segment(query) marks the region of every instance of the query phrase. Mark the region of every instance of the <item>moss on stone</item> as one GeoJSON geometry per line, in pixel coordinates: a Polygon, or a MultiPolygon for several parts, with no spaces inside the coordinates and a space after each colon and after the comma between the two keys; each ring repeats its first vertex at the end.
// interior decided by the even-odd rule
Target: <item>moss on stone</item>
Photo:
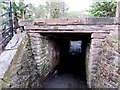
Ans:
{"type": "Polygon", "coordinates": [[[10,84],[14,82],[16,79],[15,77],[13,80],[10,80],[10,79],[15,73],[17,68],[16,68],[18,60],[20,60],[21,57],[24,51],[24,49],[26,45],[27,41],[27,37],[24,37],[20,45],[19,46],[17,51],[8,69],[4,76],[3,80],[6,82],[2,82],[2,86],[1,87],[3,88],[10,87],[10,84]]]}

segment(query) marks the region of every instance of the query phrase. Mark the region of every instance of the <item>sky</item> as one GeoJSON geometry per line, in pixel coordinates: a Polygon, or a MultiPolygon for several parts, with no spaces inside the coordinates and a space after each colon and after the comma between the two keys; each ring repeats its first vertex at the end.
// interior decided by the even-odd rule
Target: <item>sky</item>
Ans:
{"type": "Polygon", "coordinates": [[[72,11],[81,11],[85,9],[89,9],[91,4],[92,4],[92,0],[66,0],[66,4],[68,4],[69,10],[72,11]]]}
{"type": "MultiPolygon", "coordinates": [[[[81,11],[85,9],[89,9],[89,6],[91,5],[92,2],[93,2],[93,0],[61,0],[64,1],[69,9],[69,11],[81,11]]],[[[38,5],[40,3],[40,4],[45,4],[45,2],[46,0],[24,0],[26,3],[33,3],[33,4],[38,5]]],[[[49,1],[47,0],[47,1],[49,1]]],[[[59,1],[57,0],[57,1],[59,1]]],[[[52,0],[53,1],[53,0],[52,0]]]]}

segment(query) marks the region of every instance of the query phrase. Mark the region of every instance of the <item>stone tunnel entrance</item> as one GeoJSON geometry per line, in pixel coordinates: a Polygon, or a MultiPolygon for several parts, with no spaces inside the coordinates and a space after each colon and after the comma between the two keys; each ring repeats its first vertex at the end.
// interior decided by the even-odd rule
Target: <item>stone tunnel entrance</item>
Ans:
{"type": "Polygon", "coordinates": [[[87,87],[92,88],[119,88],[119,80],[118,80],[120,72],[119,67],[119,39],[118,35],[119,31],[120,23],[119,17],[97,18],[71,18],[49,19],[43,19],[23,20],[19,25],[23,27],[28,32],[20,33],[18,29],[18,34],[14,36],[5,49],[5,50],[0,56],[0,88],[34,88],[38,87],[53,88],[78,88],[83,87],[83,88],[87,87]]]}
{"type": "Polygon", "coordinates": [[[57,61],[59,62],[56,66],[52,75],[48,78],[42,83],[41,87],[48,88],[88,88],[87,83],[86,68],[86,54],[89,54],[89,52],[85,50],[90,47],[89,46],[91,38],[91,34],[89,33],[83,33],[85,34],[77,33],[54,33],[50,34],[41,34],[49,39],[49,43],[54,43],[50,45],[52,45],[55,44],[54,49],[57,50],[56,52],[59,57],[57,61]]]}

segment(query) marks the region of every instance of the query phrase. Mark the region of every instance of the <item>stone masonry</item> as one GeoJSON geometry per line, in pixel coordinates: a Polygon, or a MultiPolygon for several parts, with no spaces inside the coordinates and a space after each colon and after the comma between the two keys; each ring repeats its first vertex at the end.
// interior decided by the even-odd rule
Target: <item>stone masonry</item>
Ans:
{"type": "Polygon", "coordinates": [[[120,75],[119,66],[119,62],[120,54],[119,50],[120,51],[119,49],[120,45],[119,47],[120,42],[118,40],[118,34],[119,33],[115,32],[109,35],[105,38],[104,42],[102,42],[102,49],[100,54],[98,55],[100,55],[98,59],[99,60],[98,62],[97,71],[95,79],[96,79],[95,84],[94,86],[100,88],[100,87],[107,88],[105,87],[110,88],[119,88],[119,78],[120,80],[119,75],[120,75]]]}
{"type": "Polygon", "coordinates": [[[51,74],[53,70],[58,63],[59,61],[59,57],[57,53],[58,50],[54,48],[57,46],[55,45],[54,41],[49,41],[54,43],[49,43],[47,39],[40,34],[36,33],[30,33],[26,35],[27,34],[18,33],[20,34],[19,36],[23,35],[24,36],[20,39],[18,36],[18,41],[14,38],[16,35],[12,38],[16,40],[13,44],[10,40],[10,44],[6,47],[6,51],[3,52],[0,57],[3,59],[0,63],[1,67],[0,80],[0,88],[33,88],[39,87],[40,83],[47,77],[51,74]],[[13,48],[11,49],[9,48],[13,46],[15,47],[13,48]],[[12,53],[11,54],[11,57],[10,55],[8,52],[12,53]],[[10,57],[11,59],[10,61],[9,59],[10,57]],[[9,62],[7,61],[9,60],[9,62]],[[15,48],[15,51],[14,49],[15,48]]]}
{"type": "MultiPolygon", "coordinates": [[[[119,62],[120,54],[120,44],[119,37],[120,25],[119,8],[118,6],[117,14],[115,14],[119,16],[112,18],[89,18],[69,19],[70,18],[62,19],[46,19],[32,20],[22,21],[21,25],[26,29],[27,33],[22,33],[17,35],[17,38],[15,37],[10,41],[5,50],[0,56],[0,89],[3,88],[25,88],[29,87],[30,88],[39,87],[41,82],[45,80],[54,70],[54,69],[59,63],[59,46],[55,40],[51,38],[44,34],[47,33],[50,35],[52,33],[80,33],[80,34],[84,33],[84,34],[88,33],[92,34],[90,39],[91,41],[88,45],[86,51],[86,63],[87,83],[90,88],[120,88],[120,66],[119,68],[120,60],[119,62]]],[[[120,1],[117,5],[119,6],[120,1]]]]}
{"type": "MultiPolygon", "coordinates": [[[[27,26],[24,27],[28,30],[29,30],[30,33],[37,33],[39,34],[50,33],[48,34],[53,33],[91,33],[91,42],[88,47],[86,51],[86,64],[87,82],[88,86],[92,88],[100,88],[101,86],[105,88],[118,88],[118,75],[117,71],[119,71],[117,67],[118,67],[110,65],[113,69],[114,68],[116,67],[116,72],[112,72],[114,73],[112,75],[117,77],[113,79],[113,83],[117,78],[117,81],[114,85],[110,83],[111,77],[108,76],[104,77],[102,76],[98,78],[99,75],[104,75],[100,73],[104,72],[104,74],[109,75],[111,73],[109,71],[109,74],[104,70],[102,72],[101,68],[102,65],[106,66],[106,69],[112,69],[107,67],[110,67],[102,62],[101,64],[101,58],[105,53],[103,52],[104,48],[108,48],[109,47],[104,47],[104,43],[106,43],[106,40],[110,40],[107,38],[111,36],[116,32],[116,34],[114,35],[118,36],[119,25],[115,25],[117,24],[117,20],[113,18],[107,19],[103,18],[105,19],[99,18],[101,19],[95,18],[97,19],[93,18],[84,19],[80,18],[82,19],[77,20],[82,22],[76,22],[74,25],[70,24],[70,22],[73,22],[68,19],[68,22],[65,23],[65,21],[63,24],[62,20],[58,19],[59,20],[55,19],[55,21],[53,18],[54,24],[52,21],[42,20],[44,23],[42,21],[42,25],[41,26],[41,21],[40,19],[40,24],[38,20],[36,24],[34,21],[33,24],[35,23],[35,25],[27,26]],[[94,22],[97,21],[96,23],[94,22]],[[56,25],[55,23],[56,21],[56,25]]],[[[118,55],[112,57],[119,58],[119,52],[118,55]]],[[[119,42],[118,38],[114,38],[114,40],[118,40],[117,44],[119,42]]],[[[52,43],[49,39],[47,40],[51,43],[52,43]]],[[[118,64],[118,62],[116,61],[114,62],[118,64]]],[[[119,46],[116,46],[116,50],[117,48],[119,46]]],[[[63,19],[63,21],[65,20],[67,19],[63,19]]],[[[112,40],[111,38],[110,41],[112,40]]],[[[107,57],[108,59],[108,54],[107,57]]],[[[113,48],[112,46],[111,48],[113,48]]],[[[112,55],[114,55],[113,53],[112,55]]],[[[107,62],[106,60],[105,62],[107,62]]]]}
{"type": "Polygon", "coordinates": [[[39,33],[29,33],[29,36],[30,38],[32,51],[34,56],[33,56],[35,61],[37,65],[37,69],[38,69],[40,74],[43,76],[41,79],[45,80],[44,79],[46,78],[42,78],[45,77],[46,77],[50,74],[51,74],[56,65],[59,63],[59,56],[57,50],[58,52],[57,48],[54,47],[58,46],[54,43],[54,41],[49,40],[49,38],[43,36],[39,33]]]}

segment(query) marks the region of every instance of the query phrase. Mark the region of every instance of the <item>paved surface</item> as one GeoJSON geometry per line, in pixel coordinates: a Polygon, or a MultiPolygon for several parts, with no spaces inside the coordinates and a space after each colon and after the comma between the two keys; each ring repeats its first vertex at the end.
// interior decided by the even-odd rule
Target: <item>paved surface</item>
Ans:
{"type": "Polygon", "coordinates": [[[57,71],[54,73],[52,74],[54,75],[52,75],[44,82],[43,83],[41,86],[43,88],[87,88],[86,81],[84,77],[78,75],[74,75],[69,73],[65,73],[61,74],[56,73],[57,71]]]}

